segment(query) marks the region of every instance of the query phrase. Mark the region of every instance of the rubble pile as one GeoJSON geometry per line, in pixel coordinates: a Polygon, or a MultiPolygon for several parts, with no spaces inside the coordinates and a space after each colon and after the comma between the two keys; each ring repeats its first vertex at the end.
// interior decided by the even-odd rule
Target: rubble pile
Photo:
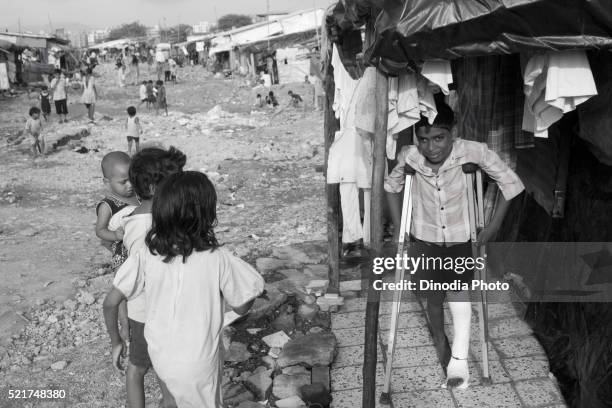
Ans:
{"type": "MultiPolygon", "coordinates": [[[[250,312],[224,329],[223,337],[225,364],[222,383],[226,407],[248,407],[255,403],[266,403],[271,407],[300,407],[319,401],[325,406],[330,400],[329,368],[335,356],[337,346],[335,337],[330,331],[331,322],[328,311],[342,303],[343,298],[327,292],[327,268],[323,242],[309,242],[276,248],[266,256],[255,259],[254,264],[267,281],[264,294],[256,300],[250,312]]],[[[82,346],[93,341],[105,341],[106,334],[103,322],[102,305],[105,294],[113,282],[109,269],[99,268],[90,279],[76,278],[73,282],[77,295],[59,304],[52,301],[39,301],[36,307],[21,316],[27,323],[21,335],[14,335],[6,348],[0,348],[0,371],[15,371],[25,368],[32,372],[65,370],[73,362],[55,357],[72,348],[82,346]]],[[[350,297],[358,294],[347,292],[350,297]]]]}

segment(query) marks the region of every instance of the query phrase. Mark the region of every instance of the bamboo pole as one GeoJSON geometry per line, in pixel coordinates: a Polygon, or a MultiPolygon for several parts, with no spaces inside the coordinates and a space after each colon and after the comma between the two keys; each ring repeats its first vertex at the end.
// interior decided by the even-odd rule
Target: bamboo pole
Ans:
{"type": "MultiPolygon", "coordinates": [[[[339,212],[340,207],[339,184],[325,184],[327,208],[327,226],[328,248],[329,265],[328,274],[329,283],[328,292],[333,293],[339,293],[340,259],[339,212]]],[[[325,90],[324,111],[324,130],[325,152],[325,163],[324,168],[327,173],[330,146],[332,145],[336,131],[339,130],[339,122],[336,118],[332,108],[335,89],[331,57],[326,59],[327,65],[324,69],[324,86],[325,90]]]]}
{"type": "MultiPolygon", "coordinates": [[[[385,168],[385,148],[387,132],[388,100],[388,83],[385,75],[377,70],[375,92],[376,130],[374,138],[371,204],[371,246],[370,259],[382,256],[383,242],[383,212],[384,192],[383,187],[385,168]]],[[[373,289],[373,282],[378,277],[370,271],[368,282],[368,294],[366,310],[363,379],[362,407],[375,408],[376,394],[376,386],[377,342],[379,307],[380,303],[380,292],[373,289]]]]}

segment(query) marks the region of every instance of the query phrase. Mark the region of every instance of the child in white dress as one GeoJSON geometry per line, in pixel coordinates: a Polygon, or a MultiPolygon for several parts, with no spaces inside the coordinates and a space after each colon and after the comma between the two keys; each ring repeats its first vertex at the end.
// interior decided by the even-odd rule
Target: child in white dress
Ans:
{"type": "MultiPolygon", "coordinates": [[[[133,157],[129,171],[130,182],[141,202],[138,207],[129,206],[118,212],[111,218],[108,228],[112,230],[123,229],[123,243],[129,255],[145,247],[145,237],[151,227],[152,221],[151,210],[154,193],[158,184],[171,174],[181,171],[186,162],[186,156],[178,150],[172,147],[168,151],[157,148],[150,148],[144,149],[133,157]]],[[[146,341],[143,333],[146,313],[144,294],[130,298],[127,311],[129,322],[130,339],[129,350],[129,359],[126,372],[126,383],[128,406],[132,408],[145,408],[144,378],[151,364],[146,341]]],[[[125,298],[117,289],[112,288],[104,302],[104,315],[107,328],[111,338],[113,366],[121,370],[120,357],[126,346],[118,334],[117,322],[118,307],[125,298]]],[[[161,385],[163,401],[161,405],[167,408],[176,406],[162,382],[161,385]]]]}
{"type": "Polygon", "coordinates": [[[224,319],[224,301],[239,315],[247,313],[255,298],[263,291],[264,281],[255,269],[219,246],[214,233],[216,223],[216,192],[210,180],[203,173],[188,171],[171,175],[156,188],[152,210],[152,227],[147,235],[145,247],[130,255],[115,277],[114,287],[129,299],[145,293],[146,317],[144,332],[153,366],[174,397],[178,407],[222,408],[221,373],[223,362],[221,335],[224,319]]]}

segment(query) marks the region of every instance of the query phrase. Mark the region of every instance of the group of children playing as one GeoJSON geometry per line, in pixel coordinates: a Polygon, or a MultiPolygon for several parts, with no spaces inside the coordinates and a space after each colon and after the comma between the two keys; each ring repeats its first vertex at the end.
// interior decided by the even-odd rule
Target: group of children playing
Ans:
{"type": "Polygon", "coordinates": [[[168,115],[166,95],[166,89],[162,80],[157,80],[154,85],[152,80],[147,81],[143,81],[140,87],[139,92],[140,102],[138,106],[140,107],[143,103],[146,103],[147,108],[155,107],[157,115],[160,109],[165,111],[166,116],[168,115]]]}
{"type": "MultiPolygon", "coordinates": [[[[257,108],[262,108],[266,106],[274,108],[278,107],[279,103],[273,91],[269,91],[268,95],[264,99],[260,93],[256,94],[256,99],[254,105],[257,108]]],[[[295,107],[299,107],[303,100],[300,95],[297,94],[290,90],[288,92],[289,98],[290,96],[289,106],[295,107]]]]}
{"type": "Polygon", "coordinates": [[[187,156],[173,147],[167,150],[156,148],[143,149],[131,158],[124,152],[110,152],[102,159],[102,171],[109,193],[97,206],[96,234],[112,248],[117,269],[113,284],[104,302],[104,316],[112,346],[112,362],[115,369],[122,370],[121,361],[129,341],[126,377],[128,407],[144,407],[144,375],[152,365],[158,377],[165,407],[222,407],[221,376],[223,364],[221,334],[224,318],[224,303],[240,316],[248,312],[254,300],[263,290],[264,281],[254,268],[221,247],[215,236],[216,216],[216,194],[213,184],[203,173],[183,170],[187,156]]]}

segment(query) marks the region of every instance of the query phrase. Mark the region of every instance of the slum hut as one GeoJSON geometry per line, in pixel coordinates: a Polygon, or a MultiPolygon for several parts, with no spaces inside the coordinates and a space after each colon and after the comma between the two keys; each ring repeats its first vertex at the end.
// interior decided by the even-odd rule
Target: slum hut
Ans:
{"type": "Polygon", "coordinates": [[[217,70],[229,70],[238,72],[258,74],[258,69],[266,72],[272,76],[272,83],[278,83],[278,62],[275,58],[276,49],[286,47],[316,35],[318,29],[324,13],[324,9],[312,9],[274,17],[266,21],[253,24],[218,34],[211,41],[211,46],[208,53],[213,59],[217,70]]]}
{"type": "Polygon", "coordinates": [[[310,57],[318,46],[318,40],[317,31],[313,29],[304,32],[274,36],[260,41],[239,46],[237,52],[241,57],[241,61],[248,65],[248,72],[255,74],[264,71],[269,71],[269,65],[274,70],[273,83],[279,83],[302,82],[305,76],[309,75],[310,69],[310,57]]]}
{"type": "Polygon", "coordinates": [[[6,75],[10,84],[22,84],[42,81],[42,74],[51,74],[56,65],[53,56],[55,50],[61,50],[58,54],[57,65],[62,68],[67,68],[66,52],[69,41],[52,36],[5,32],[0,34],[0,63],[5,64],[6,75]]]}
{"type": "MultiPolygon", "coordinates": [[[[610,253],[612,213],[612,146],[610,139],[612,111],[612,5],[605,1],[565,2],[538,0],[472,2],[465,0],[405,0],[393,2],[373,2],[366,0],[346,0],[328,9],[322,55],[326,91],[325,138],[327,170],[331,163],[335,132],[340,128],[332,107],[339,80],[362,81],[365,66],[376,67],[375,84],[367,105],[356,108],[375,113],[375,133],[364,149],[367,168],[358,169],[371,176],[367,191],[371,196],[369,222],[370,256],[381,255],[382,245],[383,182],[386,160],[391,167],[401,144],[412,142],[410,127],[390,135],[387,121],[392,119],[390,95],[402,75],[416,75],[436,84],[456,113],[458,133],[462,138],[484,142],[519,174],[527,192],[513,202],[497,238],[505,252],[530,262],[514,265],[508,257],[495,265],[500,276],[511,271],[508,278],[525,291],[518,296],[526,303],[526,317],[549,356],[551,369],[570,405],[584,407],[609,406],[610,399],[612,317],[610,275],[602,272],[610,253]],[[366,26],[365,43],[359,30],[366,26]]],[[[379,305],[376,291],[369,290],[366,312],[363,407],[375,407],[376,335],[379,305]]],[[[338,289],[340,241],[339,227],[341,198],[338,182],[326,186],[331,286],[338,289]]],[[[488,183],[486,205],[494,212],[498,194],[488,183]]],[[[489,252],[497,246],[491,242],[489,252]]]]}

